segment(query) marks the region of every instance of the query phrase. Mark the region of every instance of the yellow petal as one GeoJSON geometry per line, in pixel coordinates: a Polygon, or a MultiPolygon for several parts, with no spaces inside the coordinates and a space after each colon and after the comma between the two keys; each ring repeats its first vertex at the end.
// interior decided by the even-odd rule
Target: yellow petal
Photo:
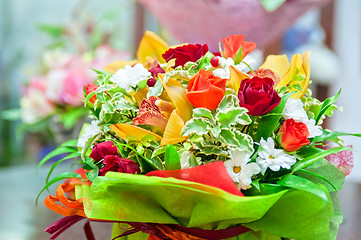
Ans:
{"type": "Polygon", "coordinates": [[[290,64],[288,59],[286,55],[269,55],[266,59],[265,61],[260,68],[260,69],[265,68],[267,68],[279,74],[281,78],[285,75],[289,68],[290,64]]]}
{"type": "Polygon", "coordinates": [[[119,136],[119,137],[125,140],[132,140],[141,141],[142,139],[143,138],[148,135],[151,135],[155,137],[155,139],[161,140],[163,138],[162,137],[152,132],[139,127],[134,126],[129,124],[114,124],[109,127],[119,136]]]}
{"type": "Polygon", "coordinates": [[[184,125],[184,121],[183,120],[178,113],[178,110],[174,110],[170,116],[170,117],[166,126],[163,137],[161,141],[161,145],[164,146],[168,144],[174,144],[185,141],[188,137],[182,137],[181,134],[182,129],[184,125]]]}
{"type": "Polygon", "coordinates": [[[135,92],[134,97],[138,106],[139,108],[142,100],[147,98],[147,94],[149,90],[148,86],[147,88],[144,88],[140,90],[136,93],[135,92]]]}
{"type": "Polygon", "coordinates": [[[190,103],[186,97],[186,91],[182,85],[175,79],[169,79],[165,84],[163,80],[164,76],[163,74],[159,74],[158,76],[164,88],[164,89],[171,101],[174,105],[178,111],[179,116],[183,119],[184,122],[187,122],[192,116],[193,105],[190,103]]]}
{"type": "Polygon", "coordinates": [[[229,81],[228,86],[229,87],[235,90],[236,92],[237,93],[239,89],[241,81],[244,79],[248,78],[250,77],[246,74],[242,72],[233,66],[230,66],[229,71],[230,69],[230,77],[229,81]]]}
{"type": "Polygon", "coordinates": [[[292,58],[288,69],[287,72],[283,75],[280,74],[281,78],[281,80],[277,86],[276,85],[276,89],[288,84],[298,76],[302,67],[302,58],[300,54],[295,54],[292,58]]]}
{"type": "Polygon", "coordinates": [[[123,68],[127,65],[129,65],[131,66],[137,63],[138,62],[134,60],[132,61],[126,61],[121,60],[114,62],[107,65],[104,69],[106,71],[112,74],[116,74],[115,73],[118,69],[123,68]]]}
{"type": "Polygon", "coordinates": [[[292,95],[291,97],[297,99],[301,98],[306,92],[309,86],[310,74],[310,60],[309,62],[310,54],[312,52],[308,51],[302,54],[302,63],[303,61],[301,73],[305,75],[305,79],[304,79],[301,81],[295,82],[295,84],[299,84],[302,90],[301,92],[298,92],[292,95]]]}
{"type": "Polygon", "coordinates": [[[139,61],[139,62],[144,63],[147,61],[147,57],[153,57],[157,59],[160,63],[165,63],[165,61],[162,56],[163,53],[167,51],[168,47],[167,43],[154,33],[150,31],[146,31],[143,37],[140,42],[137,53],[137,57],[139,61]]]}

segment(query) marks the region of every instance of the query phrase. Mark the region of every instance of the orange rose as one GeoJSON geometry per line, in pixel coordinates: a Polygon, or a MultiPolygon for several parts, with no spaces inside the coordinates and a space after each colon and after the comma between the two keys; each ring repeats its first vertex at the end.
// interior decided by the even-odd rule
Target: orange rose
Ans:
{"type": "Polygon", "coordinates": [[[213,75],[213,73],[202,69],[189,81],[187,88],[188,92],[186,95],[187,98],[192,105],[198,108],[202,107],[207,109],[212,110],[216,109],[221,101],[225,94],[226,83],[228,79],[223,79],[219,77],[213,75]]]}
{"type": "Polygon", "coordinates": [[[238,63],[243,59],[251,52],[256,48],[256,44],[253,42],[244,41],[244,35],[233,35],[231,36],[227,36],[226,38],[222,39],[224,49],[223,50],[222,54],[224,58],[226,58],[231,57],[234,61],[238,63]],[[240,52],[238,51],[241,50],[240,52]]]}
{"type": "Polygon", "coordinates": [[[279,132],[280,133],[282,134],[281,141],[281,146],[286,150],[291,152],[297,150],[303,146],[308,144],[311,142],[308,140],[309,134],[309,132],[307,127],[305,123],[300,122],[296,122],[295,120],[291,118],[292,119],[287,119],[283,124],[279,132]]]}

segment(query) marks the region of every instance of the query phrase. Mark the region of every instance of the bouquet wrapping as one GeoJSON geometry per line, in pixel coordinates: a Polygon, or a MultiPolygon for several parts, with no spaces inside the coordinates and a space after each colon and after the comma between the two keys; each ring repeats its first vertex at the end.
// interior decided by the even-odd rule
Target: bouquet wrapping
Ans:
{"type": "Polygon", "coordinates": [[[220,53],[211,53],[206,44],[187,44],[171,47],[152,32],[146,32],[139,46],[136,60],[111,62],[103,71],[96,70],[98,78],[92,91],[85,92],[84,103],[94,121],[89,124],[85,124],[78,139],[65,142],[41,161],[40,166],[54,155],[68,153],[51,168],[43,191],[53,183],[66,179],[58,186],[55,196],[47,196],[44,203],[49,209],[66,216],[46,229],[54,239],[75,222],[86,219],[85,230],[88,239],[94,239],[89,221],[114,222],[112,239],[286,239],[336,239],[338,227],[343,219],[337,192],[342,188],[345,176],[352,168],[352,154],[347,154],[349,161],[340,161],[337,154],[350,153],[350,147],[344,146],[340,136],[351,135],[360,137],[360,135],[321,129],[322,120],[339,108],[335,104],[340,92],[322,102],[313,97],[309,89],[310,77],[309,52],[294,55],[290,62],[285,55],[269,55],[260,68],[252,69],[252,59],[249,55],[256,47],[255,43],[246,41],[244,35],[232,35],[221,40],[220,53]],[[77,159],[82,166],[74,172],[65,172],[50,179],[53,169],[64,160],[77,159]]]}

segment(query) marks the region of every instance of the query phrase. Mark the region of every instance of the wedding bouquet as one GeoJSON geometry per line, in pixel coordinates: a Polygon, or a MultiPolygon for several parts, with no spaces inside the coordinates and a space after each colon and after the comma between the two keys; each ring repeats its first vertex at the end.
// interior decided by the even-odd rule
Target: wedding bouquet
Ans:
{"type": "Polygon", "coordinates": [[[56,182],[67,179],[57,187],[56,196],[48,195],[43,203],[49,208],[65,217],[47,228],[53,239],[73,224],[83,219],[87,219],[85,226],[87,239],[93,239],[89,221],[114,222],[112,239],[251,239],[336,239],[338,227],[343,220],[337,193],[342,187],[346,173],[351,172],[352,162],[349,147],[345,146],[339,137],[343,135],[361,135],[330,131],[321,127],[322,120],[338,109],[335,104],[340,92],[322,102],[312,97],[309,89],[310,77],[309,52],[293,56],[290,62],[285,55],[269,55],[259,69],[252,69],[252,58],[247,55],[255,49],[256,43],[245,41],[244,35],[232,35],[221,40],[220,53],[210,53],[206,44],[187,44],[170,47],[154,33],[146,32],[139,45],[136,61],[119,61],[108,65],[104,71],[97,71],[98,77],[91,91],[85,93],[84,105],[91,112],[92,122],[84,125],[79,138],[64,143],[42,160],[39,167],[56,154],[69,153],[51,168],[43,191],[56,182]],[[78,157],[81,168],[73,172],[65,172],[49,180],[53,169],[62,162],[78,157]],[[336,152],[346,152],[349,159],[339,161],[336,152]]]}

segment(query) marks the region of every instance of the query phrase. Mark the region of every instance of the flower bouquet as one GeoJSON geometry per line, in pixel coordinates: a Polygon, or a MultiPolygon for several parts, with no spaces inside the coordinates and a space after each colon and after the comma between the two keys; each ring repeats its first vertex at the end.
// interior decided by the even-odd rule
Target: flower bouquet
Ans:
{"type": "Polygon", "coordinates": [[[262,49],[275,40],[285,31],[303,14],[313,8],[322,6],[331,0],[224,0],[169,0],[165,1],[161,0],[139,0],[147,10],[153,14],[163,27],[167,29],[177,41],[182,42],[196,43],[200,42],[207,43],[211,50],[218,49],[218,40],[225,36],[236,34],[240,32],[244,33],[250,40],[256,42],[259,48],[262,49]]]}
{"type": "Polygon", "coordinates": [[[188,44],[170,47],[154,33],[146,32],[139,46],[136,60],[130,62],[120,61],[108,65],[104,71],[97,71],[98,77],[94,90],[84,96],[84,103],[94,120],[84,126],[79,139],[65,142],[41,161],[39,166],[56,154],[69,153],[52,167],[43,191],[53,183],[66,179],[58,186],[55,196],[50,195],[45,198],[44,205],[65,217],[45,229],[54,239],[75,222],[86,219],[85,228],[87,239],[94,239],[89,222],[94,221],[114,223],[112,239],[305,239],[336,239],[338,227],[343,220],[337,193],[344,183],[345,174],[342,170],[350,170],[350,165],[338,164],[336,155],[332,158],[337,167],[329,162],[325,157],[339,152],[351,150],[338,138],[343,135],[361,135],[329,131],[321,127],[322,120],[338,108],[334,104],[340,93],[321,102],[311,96],[311,92],[308,88],[310,81],[309,52],[295,55],[290,62],[285,55],[269,56],[259,69],[252,69],[250,65],[252,61],[247,55],[256,48],[255,43],[246,41],[243,35],[234,35],[223,38],[219,53],[210,53],[206,44],[188,44]],[[66,172],[50,179],[52,171],[60,162],[78,157],[81,168],[73,172],[66,172]],[[332,142],[338,145],[330,148],[332,142]]]}

